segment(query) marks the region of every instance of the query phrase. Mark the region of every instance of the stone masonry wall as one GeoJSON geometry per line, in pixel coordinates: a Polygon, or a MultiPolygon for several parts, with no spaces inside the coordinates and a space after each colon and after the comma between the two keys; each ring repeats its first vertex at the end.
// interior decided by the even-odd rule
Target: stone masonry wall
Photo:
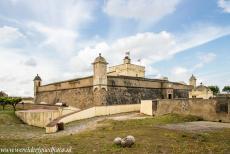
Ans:
{"type": "Polygon", "coordinates": [[[106,102],[107,100],[107,105],[120,104],[133,104],[140,103],[141,100],[146,100],[160,98],[162,97],[162,94],[161,89],[154,89],[142,88],[124,87],[108,87],[107,95],[106,102]]]}
{"type": "Polygon", "coordinates": [[[188,98],[189,96],[189,91],[185,89],[175,89],[173,90],[174,96],[174,98],[188,98]]]}
{"type": "Polygon", "coordinates": [[[107,105],[120,104],[131,104],[140,103],[142,99],[143,100],[150,100],[158,98],[160,99],[164,97],[164,90],[168,87],[169,83],[173,89],[174,97],[177,98],[188,98],[188,91],[189,87],[188,86],[176,83],[154,79],[149,79],[139,78],[119,76],[118,77],[110,76],[108,78],[108,89],[106,98],[107,104],[107,105]]]}
{"type": "Polygon", "coordinates": [[[58,102],[62,102],[68,104],[66,105],[74,106],[81,109],[91,107],[95,105],[93,104],[97,102],[94,101],[93,88],[94,87],[86,87],[86,88],[68,89],[64,90],[50,91],[41,92],[37,93],[36,103],[45,102],[49,104],[54,104],[58,102]]]}
{"type": "MultiPolygon", "coordinates": [[[[157,111],[153,114],[158,115],[162,115],[172,113],[180,114],[193,115],[201,117],[205,120],[214,121],[230,122],[230,118],[229,113],[230,109],[228,108],[227,108],[226,112],[220,112],[218,108],[220,103],[222,103],[224,102],[218,102],[218,100],[214,99],[172,99],[174,100],[166,99],[162,99],[157,101],[157,111]]],[[[229,107],[230,105],[230,101],[225,101],[224,103],[228,105],[226,106],[229,107]]]]}
{"type": "Polygon", "coordinates": [[[66,105],[74,106],[78,108],[82,109],[94,106],[106,105],[123,104],[134,104],[139,103],[143,100],[147,100],[165,97],[163,93],[167,88],[173,89],[173,94],[175,98],[188,98],[188,86],[182,84],[166,81],[155,79],[149,79],[133,77],[115,76],[108,76],[107,92],[105,88],[99,89],[97,88],[93,91],[93,82],[92,77],[90,77],[62,82],[46,85],[39,87],[38,92],[36,96],[36,103],[45,102],[49,104],[54,104],[60,102],[68,104],[66,105]]]}

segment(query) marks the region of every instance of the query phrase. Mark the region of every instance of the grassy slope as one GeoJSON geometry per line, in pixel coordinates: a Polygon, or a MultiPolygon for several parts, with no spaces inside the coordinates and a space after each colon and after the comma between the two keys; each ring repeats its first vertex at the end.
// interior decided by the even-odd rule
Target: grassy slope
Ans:
{"type": "MultiPolygon", "coordinates": [[[[38,133],[44,132],[44,130],[40,128],[36,127],[29,126],[23,123],[20,119],[16,117],[14,112],[11,106],[6,106],[5,110],[0,109],[0,135],[8,136],[7,135],[7,134],[11,134],[9,136],[17,135],[20,136],[20,133],[33,133],[35,130],[38,133]]],[[[2,144],[0,141],[0,145],[2,144]]]]}
{"type": "MultiPolygon", "coordinates": [[[[67,147],[72,146],[74,153],[131,153],[129,154],[135,153],[139,154],[150,153],[226,153],[230,151],[230,130],[223,130],[216,132],[212,132],[199,134],[187,133],[159,128],[154,126],[159,124],[172,123],[197,120],[196,117],[189,116],[168,115],[160,117],[144,119],[140,120],[136,120],[118,121],[108,120],[101,122],[102,126],[92,131],[88,131],[79,134],[56,138],[45,139],[33,139],[27,140],[17,139],[19,140],[0,139],[0,147],[33,147],[49,147],[53,146],[58,147],[67,147]],[[136,144],[131,148],[122,148],[115,146],[112,142],[115,137],[119,136],[124,137],[131,134],[135,136],[136,140],[136,144]]],[[[12,114],[6,113],[8,117],[12,123],[17,122],[12,114]]],[[[0,110],[0,116],[3,115],[0,110]]],[[[0,118],[2,123],[2,118],[0,118]]]]}

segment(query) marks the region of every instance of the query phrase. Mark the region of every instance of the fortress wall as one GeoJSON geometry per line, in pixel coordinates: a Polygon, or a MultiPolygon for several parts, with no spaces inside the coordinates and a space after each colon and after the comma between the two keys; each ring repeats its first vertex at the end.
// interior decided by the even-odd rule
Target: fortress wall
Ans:
{"type": "Polygon", "coordinates": [[[141,100],[152,99],[161,98],[162,96],[162,90],[160,89],[154,89],[129,87],[108,87],[107,98],[106,97],[107,103],[108,105],[119,104],[133,104],[140,103],[141,100]]]}
{"type": "Polygon", "coordinates": [[[134,87],[151,88],[161,88],[165,89],[169,88],[176,89],[186,90],[190,90],[191,88],[190,86],[174,82],[172,82],[156,79],[150,79],[134,77],[116,76],[108,76],[108,85],[111,86],[115,86],[130,87],[134,87]]]}
{"type": "MultiPolygon", "coordinates": [[[[89,107],[94,106],[95,100],[94,102],[93,87],[87,87],[85,88],[68,89],[62,90],[57,90],[38,92],[37,95],[36,99],[36,103],[45,102],[49,104],[54,104],[58,102],[66,103],[67,105],[76,107],[81,109],[89,107]]],[[[97,100],[95,101],[99,101],[101,100],[97,100]]]]}
{"type": "Polygon", "coordinates": [[[106,100],[108,105],[117,104],[131,104],[140,103],[142,99],[143,100],[150,100],[158,98],[162,98],[166,89],[169,88],[169,84],[170,84],[170,88],[173,88],[174,97],[177,98],[188,98],[188,92],[189,86],[177,83],[169,82],[160,80],[148,79],[140,78],[118,77],[114,77],[110,76],[109,78],[108,76],[108,89],[107,96],[106,100]]]}
{"type": "Polygon", "coordinates": [[[229,110],[230,102],[230,101],[228,101],[224,102],[228,104],[228,111],[226,112],[218,112],[218,106],[220,102],[217,101],[219,100],[213,99],[177,99],[171,100],[167,99],[157,100],[157,108],[156,112],[153,113],[156,115],[162,115],[172,113],[182,114],[189,115],[193,115],[201,117],[205,120],[211,121],[215,121],[230,122],[229,110]]]}
{"type": "Polygon", "coordinates": [[[145,80],[141,78],[131,78],[120,76],[122,77],[114,77],[108,76],[108,86],[121,87],[135,87],[152,88],[161,88],[161,82],[158,80],[154,80],[156,81],[152,80],[151,81],[149,80],[145,80]]]}
{"type": "Polygon", "coordinates": [[[141,100],[147,100],[159,98],[163,98],[162,97],[166,88],[160,88],[163,86],[167,87],[167,84],[170,84],[170,88],[179,88],[173,90],[175,98],[188,98],[188,86],[181,84],[159,80],[131,77],[127,77],[119,76],[115,77],[111,76],[108,76],[108,90],[102,89],[98,91],[93,91],[93,81],[92,77],[89,77],[81,79],[71,80],[63,82],[51,84],[39,87],[39,89],[36,98],[36,103],[45,102],[49,104],[54,104],[58,102],[66,103],[68,105],[76,107],[82,109],[94,106],[106,105],[121,104],[133,104],[140,103],[141,100]]]}
{"type": "Polygon", "coordinates": [[[87,77],[85,78],[81,78],[73,80],[64,81],[62,82],[58,82],[46,85],[41,86],[38,88],[38,92],[51,91],[61,90],[70,89],[86,87],[92,86],[93,82],[93,77],[87,77]]]}
{"type": "Polygon", "coordinates": [[[172,97],[177,98],[189,98],[189,91],[186,89],[175,89],[173,90],[174,96],[172,97]]]}

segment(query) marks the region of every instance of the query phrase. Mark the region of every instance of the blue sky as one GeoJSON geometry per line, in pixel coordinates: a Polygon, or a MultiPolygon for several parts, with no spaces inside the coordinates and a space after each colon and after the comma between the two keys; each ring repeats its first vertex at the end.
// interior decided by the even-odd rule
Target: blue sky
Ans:
{"type": "Polygon", "coordinates": [[[1,0],[0,6],[0,89],[11,95],[20,96],[33,96],[33,84],[32,80],[37,73],[41,76],[44,84],[48,83],[92,74],[92,68],[91,63],[100,52],[107,60],[110,66],[121,63],[126,51],[131,53],[132,62],[146,66],[146,76],[152,78],[159,78],[166,76],[172,81],[182,81],[187,82],[192,73],[198,78],[198,83],[202,82],[207,85],[217,85],[221,87],[230,84],[230,11],[230,0],[169,0],[167,1],[157,0],[60,0],[1,0]],[[137,62],[139,58],[142,62],[137,62]]]}

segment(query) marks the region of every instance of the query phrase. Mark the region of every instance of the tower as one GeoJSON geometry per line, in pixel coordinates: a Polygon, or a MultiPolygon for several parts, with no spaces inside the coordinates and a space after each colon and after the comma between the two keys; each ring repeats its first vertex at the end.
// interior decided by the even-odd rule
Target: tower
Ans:
{"type": "Polygon", "coordinates": [[[195,87],[196,89],[196,80],[197,80],[193,74],[192,75],[189,80],[189,85],[192,85],[194,89],[195,87]]]}
{"type": "Polygon", "coordinates": [[[94,70],[93,79],[93,90],[97,89],[99,90],[105,88],[103,89],[107,90],[107,64],[108,64],[105,59],[101,56],[101,52],[99,55],[92,64],[93,64],[93,72],[94,70]]]}
{"type": "Polygon", "coordinates": [[[41,81],[42,81],[39,75],[37,74],[34,79],[33,82],[34,80],[34,100],[36,103],[36,98],[38,90],[38,87],[42,86],[41,85],[41,81]]]}

